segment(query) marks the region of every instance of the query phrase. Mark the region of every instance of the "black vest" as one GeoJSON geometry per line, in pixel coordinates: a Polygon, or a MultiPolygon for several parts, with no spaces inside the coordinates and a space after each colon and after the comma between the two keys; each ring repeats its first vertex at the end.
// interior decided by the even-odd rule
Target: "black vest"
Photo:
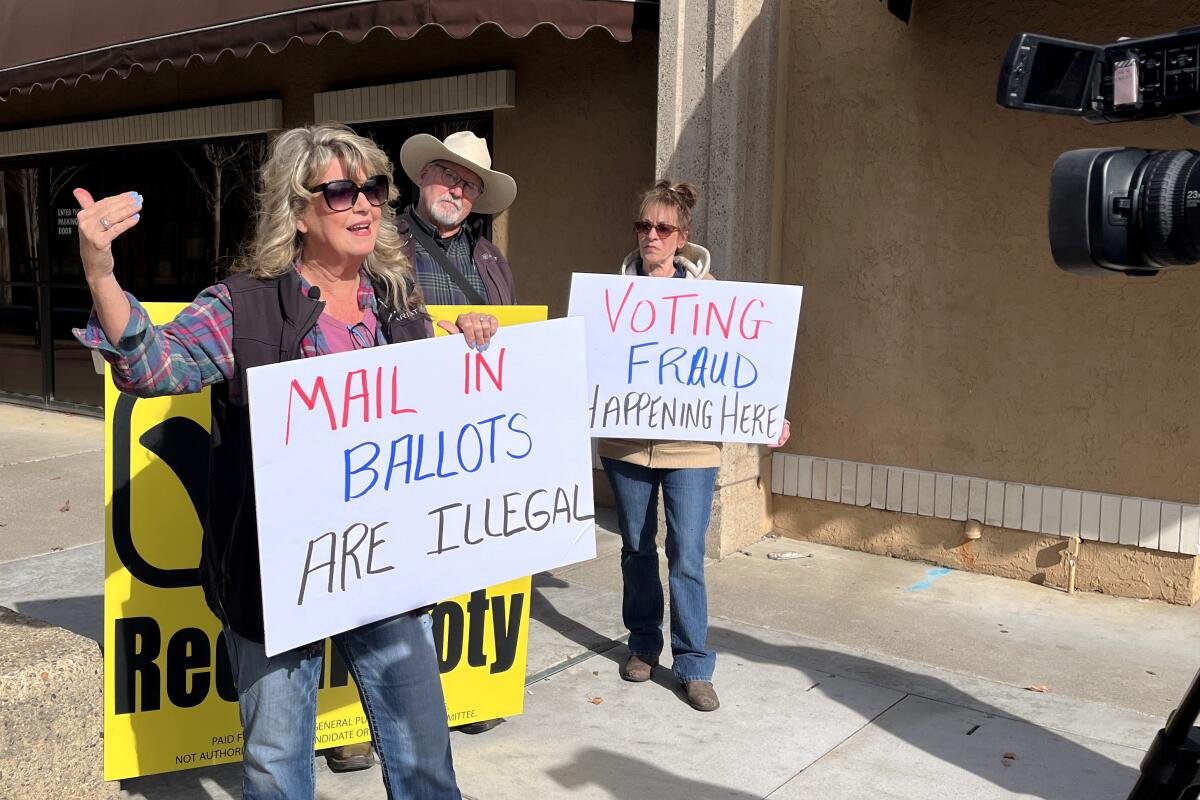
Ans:
{"type": "MultiPolygon", "coordinates": [[[[222,281],[232,297],[234,374],[231,380],[211,386],[212,419],[209,482],[209,500],[204,527],[200,573],[206,601],[217,617],[247,639],[263,642],[263,619],[248,404],[245,392],[247,369],[302,357],[301,341],[317,322],[324,304],[303,295],[299,275],[291,270],[282,277],[262,280],[240,273],[222,281]]],[[[423,308],[399,313],[389,305],[377,289],[377,317],[389,344],[431,336],[430,321],[423,308]]]]}

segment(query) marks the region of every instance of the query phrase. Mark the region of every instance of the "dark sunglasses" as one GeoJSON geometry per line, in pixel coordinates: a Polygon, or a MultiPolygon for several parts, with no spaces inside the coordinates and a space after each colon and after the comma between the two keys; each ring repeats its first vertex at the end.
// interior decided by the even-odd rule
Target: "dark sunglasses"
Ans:
{"type": "Polygon", "coordinates": [[[354,207],[360,193],[366,198],[370,205],[377,207],[381,206],[388,200],[389,178],[383,174],[370,177],[360,185],[348,179],[335,180],[311,187],[307,190],[313,193],[321,192],[326,204],[331,211],[339,212],[348,210],[354,207]]]}
{"type": "Polygon", "coordinates": [[[664,223],[653,224],[646,220],[639,220],[634,223],[634,228],[638,235],[643,236],[648,236],[651,230],[655,230],[658,234],[659,238],[665,239],[674,233],[682,229],[676,226],[664,223]]]}

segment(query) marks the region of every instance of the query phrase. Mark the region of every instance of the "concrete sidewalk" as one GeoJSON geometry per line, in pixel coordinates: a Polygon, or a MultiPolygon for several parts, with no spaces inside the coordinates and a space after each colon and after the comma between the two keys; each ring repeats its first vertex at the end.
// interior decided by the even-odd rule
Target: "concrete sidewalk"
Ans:
{"type": "MultiPolygon", "coordinates": [[[[619,547],[610,516],[600,515],[599,558],[535,577],[525,713],[480,736],[452,735],[461,788],[471,798],[746,798],[1044,798],[1048,800],[1124,799],[1143,751],[1200,664],[1200,610],[1091,595],[1069,596],[1043,587],[781,539],[763,541],[709,568],[711,639],[719,654],[716,681],[723,705],[715,714],[699,714],[684,704],[666,668],[647,684],[625,684],[616,672],[627,651],[621,643],[619,547]],[[778,561],[766,555],[789,550],[804,557],[778,561]]],[[[71,508],[91,536],[75,530],[77,546],[56,550],[66,531],[47,527],[4,498],[14,491],[33,499],[46,470],[95,456],[101,425],[91,420],[70,420],[70,435],[41,433],[42,450],[25,443],[22,458],[8,457],[20,444],[6,423],[50,419],[43,428],[59,429],[55,416],[0,408],[0,559],[0,604],[95,637],[100,631],[102,509],[71,508]]],[[[237,764],[124,781],[124,797],[153,799],[240,798],[237,764]]],[[[384,798],[379,769],[334,776],[317,760],[319,798],[384,798]]],[[[81,467],[68,482],[74,497],[99,497],[100,476],[81,467]]]]}

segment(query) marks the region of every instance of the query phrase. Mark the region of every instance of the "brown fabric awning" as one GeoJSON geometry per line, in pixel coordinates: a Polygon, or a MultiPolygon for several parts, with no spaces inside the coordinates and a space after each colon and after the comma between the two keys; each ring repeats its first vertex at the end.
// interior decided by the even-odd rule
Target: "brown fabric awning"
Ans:
{"type": "Polygon", "coordinates": [[[334,33],[356,43],[377,27],[403,39],[414,35],[425,26],[437,25],[454,38],[465,38],[482,25],[493,24],[515,39],[527,35],[536,25],[552,25],[568,38],[578,38],[592,28],[603,28],[619,41],[630,41],[635,30],[657,30],[658,0],[346,0],[322,3],[309,0],[58,0],[50,5],[22,0],[0,0],[0,99],[41,86],[49,90],[61,82],[72,86],[85,77],[99,79],[111,71],[125,77],[135,65],[151,73],[166,62],[182,68],[194,58],[211,62],[227,51],[243,58],[258,45],[277,53],[295,39],[311,45],[334,33]]]}

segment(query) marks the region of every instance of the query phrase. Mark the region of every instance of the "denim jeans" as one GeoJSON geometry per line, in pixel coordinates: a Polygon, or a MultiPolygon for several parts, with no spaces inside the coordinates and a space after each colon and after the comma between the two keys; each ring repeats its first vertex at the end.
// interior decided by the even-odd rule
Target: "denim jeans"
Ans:
{"type": "Polygon", "coordinates": [[[715,667],[715,652],[706,647],[708,614],[704,569],[705,539],[710,519],[713,494],[718,468],[649,468],[603,457],[602,462],[615,496],[622,540],[621,565],[623,577],[623,623],[630,633],[629,648],[633,655],[657,657],[663,648],[662,626],[664,611],[663,592],[658,570],[658,553],[656,545],[658,492],[661,486],[667,524],[666,541],[670,595],[670,619],[673,671],[680,682],[711,681],[715,667]]]}
{"type": "MultiPolygon", "coordinates": [[[[387,796],[395,800],[460,800],[453,767],[445,707],[428,614],[407,613],[332,636],[356,682],[380,762],[387,796]]],[[[243,800],[301,800],[314,797],[314,744],[318,685],[323,667],[323,646],[320,642],[267,658],[262,644],[245,639],[226,627],[243,731],[243,800]]]]}

